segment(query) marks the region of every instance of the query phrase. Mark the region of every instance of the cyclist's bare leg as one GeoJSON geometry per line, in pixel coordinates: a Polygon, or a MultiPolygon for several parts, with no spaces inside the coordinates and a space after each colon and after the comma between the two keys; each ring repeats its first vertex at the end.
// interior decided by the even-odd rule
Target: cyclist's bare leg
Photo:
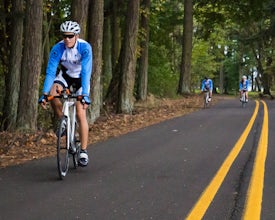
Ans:
{"type": "Polygon", "coordinates": [[[86,116],[86,112],[88,105],[84,105],[80,102],[77,102],[76,105],[77,113],[76,113],[79,124],[79,132],[81,145],[81,149],[86,150],[88,143],[88,124],[86,116]]]}
{"type": "MultiPolygon", "coordinates": [[[[60,118],[63,116],[62,109],[62,104],[60,100],[58,99],[54,99],[51,101],[51,105],[57,117],[60,118]]],[[[57,89],[61,91],[62,89],[63,91],[63,87],[60,84],[54,83],[51,89],[50,94],[51,95],[55,96],[58,95],[57,90],[57,89]]]]}
{"type": "Polygon", "coordinates": [[[240,93],[240,100],[241,100],[243,92],[243,90],[241,90],[240,93]]]}
{"type": "Polygon", "coordinates": [[[212,95],[212,90],[209,90],[209,97],[208,101],[211,101],[212,95]]]}

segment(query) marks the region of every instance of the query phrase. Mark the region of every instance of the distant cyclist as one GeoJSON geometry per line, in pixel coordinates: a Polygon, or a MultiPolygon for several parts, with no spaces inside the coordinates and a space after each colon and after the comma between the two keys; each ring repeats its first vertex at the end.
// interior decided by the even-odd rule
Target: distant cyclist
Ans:
{"type": "Polygon", "coordinates": [[[248,102],[248,81],[246,76],[244,75],[243,75],[239,85],[240,97],[240,102],[242,98],[242,94],[245,93],[245,98],[246,100],[244,101],[248,102]]]}
{"type": "MultiPolygon", "coordinates": [[[[89,97],[90,93],[90,82],[92,71],[92,48],[90,44],[82,39],[79,38],[80,31],[80,27],[78,23],[73,21],[66,21],[60,25],[60,29],[63,39],[53,46],[52,50],[51,50],[46,71],[46,77],[44,82],[43,93],[39,100],[39,102],[44,109],[46,106],[47,96],[50,95],[57,96],[57,87],[61,92],[64,88],[68,88],[72,85],[75,85],[77,92],[82,98],[81,102],[76,102],[76,114],[79,124],[79,129],[81,148],[79,159],[79,164],[85,167],[88,163],[87,145],[88,143],[88,124],[86,116],[86,110],[91,102],[89,97]],[[60,65],[60,71],[56,74],[57,70],[60,65]]],[[[62,104],[59,99],[52,99],[51,104],[55,113],[60,119],[63,115],[62,110],[62,104]]]]}
{"type": "Polygon", "coordinates": [[[213,85],[213,83],[211,79],[206,76],[205,76],[202,82],[201,91],[204,92],[209,91],[209,97],[208,101],[210,102],[212,97],[213,85]]]}

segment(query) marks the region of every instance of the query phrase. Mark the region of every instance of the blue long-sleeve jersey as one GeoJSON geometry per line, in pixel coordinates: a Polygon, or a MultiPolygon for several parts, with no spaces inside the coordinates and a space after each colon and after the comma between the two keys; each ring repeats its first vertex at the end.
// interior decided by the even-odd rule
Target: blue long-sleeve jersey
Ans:
{"type": "Polygon", "coordinates": [[[73,78],[81,78],[82,94],[84,96],[90,96],[90,80],[92,72],[92,62],[93,58],[92,49],[91,45],[87,42],[79,38],[73,48],[66,48],[65,44],[63,40],[57,43],[51,50],[49,59],[46,71],[46,77],[44,83],[43,90],[43,94],[48,94],[53,84],[56,77],[56,73],[59,63],[66,68],[66,74],[73,78]]]}
{"type": "Polygon", "coordinates": [[[244,80],[246,81],[240,81],[239,88],[241,90],[248,90],[248,84],[249,86],[248,80],[244,80]]]}
{"type": "Polygon", "coordinates": [[[202,82],[201,90],[204,91],[204,90],[208,90],[212,91],[213,89],[213,83],[211,79],[204,79],[202,82]]]}

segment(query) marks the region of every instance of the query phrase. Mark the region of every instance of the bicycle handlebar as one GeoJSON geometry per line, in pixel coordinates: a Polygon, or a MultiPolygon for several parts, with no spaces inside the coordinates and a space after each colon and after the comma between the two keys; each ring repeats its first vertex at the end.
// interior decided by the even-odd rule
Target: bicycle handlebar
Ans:
{"type": "Polygon", "coordinates": [[[57,90],[57,93],[60,95],[52,96],[53,95],[47,96],[46,100],[47,102],[53,100],[55,98],[62,98],[66,99],[70,98],[77,99],[77,101],[82,101],[83,96],[81,95],[77,95],[73,93],[71,93],[71,92],[68,88],[61,91],[59,90],[57,90]]]}

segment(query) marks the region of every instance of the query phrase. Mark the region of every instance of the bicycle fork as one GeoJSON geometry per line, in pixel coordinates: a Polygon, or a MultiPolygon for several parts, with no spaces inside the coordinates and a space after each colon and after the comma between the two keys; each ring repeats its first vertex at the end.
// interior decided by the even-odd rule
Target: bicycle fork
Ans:
{"type": "Polygon", "coordinates": [[[73,151],[74,152],[76,151],[76,147],[74,141],[74,135],[71,135],[75,133],[75,127],[76,119],[75,114],[76,116],[76,111],[75,102],[73,101],[66,101],[63,106],[63,115],[66,117],[67,121],[67,149],[71,148],[73,151]]]}

